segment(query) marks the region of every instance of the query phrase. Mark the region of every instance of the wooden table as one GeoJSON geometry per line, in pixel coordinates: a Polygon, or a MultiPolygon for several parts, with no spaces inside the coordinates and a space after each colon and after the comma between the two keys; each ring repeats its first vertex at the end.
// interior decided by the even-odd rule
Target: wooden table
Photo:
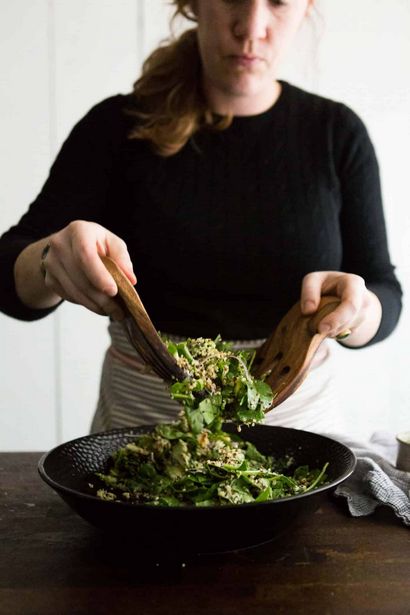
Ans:
{"type": "Polygon", "coordinates": [[[25,615],[174,614],[250,615],[269,614],[390,614],[410,614],[410,533],[388,509],[380,509],[371,517],[355,519],[348,515],[344,501],[331,499],[286,538],[254,549],[226,554],[194,556],[184,560],[139,561],[138,552],[130,553],[126,545],[109,546],[105,537],[71,511],[37,475],[38,453],[0,453],[0,615],[25,615]]]}

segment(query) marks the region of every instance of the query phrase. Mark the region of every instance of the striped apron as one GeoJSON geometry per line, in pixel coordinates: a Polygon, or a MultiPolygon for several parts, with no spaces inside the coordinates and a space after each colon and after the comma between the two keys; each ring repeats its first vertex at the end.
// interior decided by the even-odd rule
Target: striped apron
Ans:
{"type": "MultiPolygon", "coordinates": [[[[91,433],[115,428],[171,422],[176,419],[181,408],[179,404],[170,398],[167,385],[147,367],[129,341],[121,323],[112,321],[109,325],[111,344],[106,353],[103,366],[98,404],[91,426],[91,433]]],[[[278,407],[267,413],[264,422],[266,424],[302,429],[319,433],[336,432],[342,428],[332,368],[334,361],[331,351],[331,344],[328,344],[326,357],[319,365],[311,370],[308,376],[296,392],[278,407]]],[[[253,349],[259,347],[264,340],[232,341],[233,349],[253,349]]],[[[185,338],[169,335],[173,341],[180,341],[185,338]]]]}

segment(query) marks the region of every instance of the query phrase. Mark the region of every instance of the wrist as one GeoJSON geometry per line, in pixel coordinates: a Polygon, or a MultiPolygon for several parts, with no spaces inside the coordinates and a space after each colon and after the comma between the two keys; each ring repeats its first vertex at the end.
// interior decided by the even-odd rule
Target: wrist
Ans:
{"type": "Polygon", "coordinates": [[[24,248],[17,258],[14,265],[14,276],[16,292],[20,300],[28,307],[34,309],[43,309],[53,307],[61,301],[61,297],[48,288],[45,283],[45,277],[43,272],[44,266],[44,260],[47,255],[46,247],[48,243],[48,237],[31,244],[24,248]],[[45,251],[45,257],[41,257],[45,251]]]}

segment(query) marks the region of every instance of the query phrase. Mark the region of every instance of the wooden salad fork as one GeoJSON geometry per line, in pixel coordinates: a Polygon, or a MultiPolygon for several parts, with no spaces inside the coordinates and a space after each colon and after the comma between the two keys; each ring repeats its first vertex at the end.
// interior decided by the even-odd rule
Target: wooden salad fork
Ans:
{"type": "Polygon", "coordinates": [[[126,316],[122,323],[133,346],[141,356],[145,363],[151,366],[154,372],[167,382],[184,380],[188,375],[178,364],[163,342],[147,313],[137,292],[126,276],[112,259],[106,256],[99,256],[116,283],[118,288],[118,294],[115,298],[120,304],[126,316]]]}
{"type": "Polygon", "coordinates": [[[252,375],[263,380],[269,384],[275,394],[273,404],[267,411],[279,405],[289,397],[300,386],[307,375],[316,352],[321,344],[327,336],[317,332],[318,323],[339,305],[340,301],[336,296],[324,296],[321,300],[318,309],[313,315],[302,315],[300,302],[296,303],[287,313],[264,344],[257,350],[252,368],[252,375]]]}

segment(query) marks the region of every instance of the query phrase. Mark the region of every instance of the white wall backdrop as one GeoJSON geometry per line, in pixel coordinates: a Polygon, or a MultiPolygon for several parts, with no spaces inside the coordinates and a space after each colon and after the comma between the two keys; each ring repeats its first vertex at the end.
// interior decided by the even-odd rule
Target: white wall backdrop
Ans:
{"type": "MultiPolygon", "coordinates": [[[[72,126],[93,104],[112,94],[128,91],[139,72],[142,60],[166,34],[170,8],[164,0],[0,0],[0,168],[2,189],[0,193],[0,234],[17,221],[41,188],[55,155],[72,126]]],[[[376,148],[380,162],[391,253],[406,294],[410,293],[410,194],[408,177],[410,130],[410,0],[345,0],[341,2],[323,0],[318,4],[320,15],[315,27],[309,26],[302,31],[299,42],[283,69],[281,77],[309,90],[345,102],[361,115],[368,127],[376,148]]],[[[0,450],[44,450],[64,441],[87,433],[98,395],[98,384],[103,354],[108,342],[105,319],[76,306],[65,304],[53,315],[39,322],[23,323],[0,314],[0,450]]],[[[357,352],[338,349],[338,380],[347,421],[355,435],[363,436],[380,429],[395,431],[410,429],[410,380],[409,375],[410,317],[406,305],[399,327],[389,339],[375,347],[357,352]]]]}

